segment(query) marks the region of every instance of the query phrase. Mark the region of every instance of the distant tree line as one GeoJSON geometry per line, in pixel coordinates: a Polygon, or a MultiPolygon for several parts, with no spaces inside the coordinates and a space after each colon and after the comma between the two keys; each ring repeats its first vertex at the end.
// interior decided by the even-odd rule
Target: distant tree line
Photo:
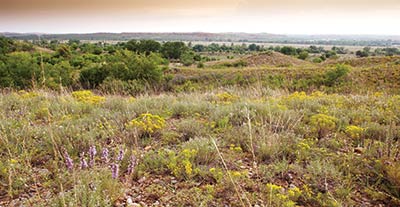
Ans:
{"type": "MultiPolygon", "coordinates": [[[[55,89],[66,87],[74,89],[79,88],[91,89],[100,88],[112,91],[114,86],[126,91],[133,93],[157,87],[169,87],[168,82],[172,77],[163,75],[170,62],[176,62],[188,66],[197,63],[199,68],[204,67],[204,62],[209,60],[208,53],[238,53],[243,54],[264,51],[275,51],[302,59],[307,59],[317,62],[321,62],[329,58],[333,58],[350,52],[343,47],[334,47],[327,51],[324,47],[311,46],[304,48],[297,48],[290,46],[284,46],[266,47],[261,45],[253,44],[228,45],[224,44],[194,45],[181,42],[160,42],[152,40],[132,40],[115,44],[101,42],[95,43],[87,43],[76,40],[70,40],[63,43],[57,40],[47,41],[46,40],[29,42],[0,37],[0,88],[6,88],[25,89],[39,87],[44,87],[55,89]]],[[[377,55],[400,55],[398,48],[385,48],[372,50],[367,47],[362,50],[355,52],[357,56],[363,57],[377,55]]]]}
{"type": "Polygon", "coordinates": [[[377,48],[374,50],[371,49],[371,47],[365,47],[361,50],[356,51],[356,56],[359,57],[379,56],[385,55],[383,56],[389,56],[400,55],[400,50],[397,48],[377,48]]]}

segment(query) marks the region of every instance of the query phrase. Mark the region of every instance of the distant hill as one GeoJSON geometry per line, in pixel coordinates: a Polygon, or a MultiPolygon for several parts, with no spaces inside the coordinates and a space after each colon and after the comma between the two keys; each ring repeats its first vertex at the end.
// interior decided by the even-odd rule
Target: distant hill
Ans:
{"type": "Polygon", "coordinates": [[[194,41],[219,42],[270,43],[297,44],[333,45],[345,45],[368,46],[400,46],[400,36],[371,35],[285,35],[265,33],[206,33],[202,32],[184,33],[98,33],[76,34],[52,34],[30,33],[11,33],[3,32],[0,35],[21,40],[38,40],[39,35],[41,39],[48,40],[68,40],[73,39],[91,41],[125,41],[133,39],[150,39],[160,41],[194,41]]]}
{"type": "Polygon", "coordinates": [[[77,34],[47,34],[25,33],[0,33],[0,35],[13,38],[24,40],[29,40],[38,39],[38,35],[40,35],[42,39],[51,40],[67,40],[71,39],[86,40],[99,40],[97,41],[109,40],[124,41],[134,39],[149,39],[161,41],[216,41],[239,42],[252,42],[273,40],[286,38],[286,35],[279,35],[264,33],[250,34],[252,33],[206,33],[197,32],[193,33],[99,33],[77,34]]]}

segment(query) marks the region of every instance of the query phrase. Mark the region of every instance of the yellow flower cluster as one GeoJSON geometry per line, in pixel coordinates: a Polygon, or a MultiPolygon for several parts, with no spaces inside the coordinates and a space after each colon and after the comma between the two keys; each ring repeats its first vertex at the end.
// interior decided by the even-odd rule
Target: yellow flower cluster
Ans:
{"type": "Polygon", "coordinates": [[[168,156],[169,157],[167,165],[168,169],[172,172],[172,174],[178,178],[182,177],[185,178],[190,178],[194,176],[199,170],[194,168],[192,163],[198,151],[194,150],[185,149],[183,150],[177,154],[171,151],[168,156]]]}
{"type": "Polygon", "coordinates": [[[239,97],[235,95],[231,94],[227,92],[223,92],[223,93],[216,94],[217,100],[219,102],[225,104],[230,104],[240,99],[239,98],[239,97]]]}
{"type": "Polygon", "coordinates": [[[292,207],[296,206],[296,202],[302,194],[302,191],[297,187],[289,188],[289,189],[285,191],[286,190],[282,187],[274,184],[269,183],[266,185],[267,191],[267,192],[270,196],[269,197],[270,201],[269,202],[274,206],[279,206],[292,207]]]}
{"type": "Polygon", "coordinates": [[[224,176],[223,171],[221,169],[217,168],[210,168],[209,171],[212,177],[218,182],[220,182],[224,176]]]}
{"type": "Polygon", "coordinates": [[[241,147],[240,146],[236,146],[233,144],[230,145],[230,150],[233,151],[238,152],[242,152],[243,151],[241,147]]]}
{"type": "Polygon", "coordinates": [[[72,92],[72,97],[76,100],[80,102],[92,104],[99,104],[104,102],[105,101],[105,97],[94,95],[91,91],[87,90],[81,90],[83,91],[78,91],[72,92]]]}
{"type": "Polygon", "coordinates": [[[355,139],[359,139],[361,137],[365,130],[364,128],[352,125],[351,126],[347,126],[345,130],[346,134],[348,134],[351,138],[355,139]]]}
{"type": "Polygon", "coordinates": [[[336,128],[336,124],[337,120],[336,118],[328,115],[322,114],[315,114],[317,115],[313,115],[310,119],[310,124],[313,128],[315,131],[322,130],[332,130],[336,128]]]}
{"type": "Polygon", "coordinates": [[[138,118],[134,119],[130,122],[129,123],[130,126],[139,128],[145,132],[150,133],[150,134],[155,132],[156,131],[165,127],[165,119],[157,115],[155,115],[148,113],[144,113],[146,114],[141,114],[138,118]]]}
{"type": "Polygon", "coordinates": [[[28,92],[24,90],[20,90],[19,92],[18,90],[18,94],[21,98],[26,99],[33,98],[38,96],[40,95],[36,92],[28,92]]]}

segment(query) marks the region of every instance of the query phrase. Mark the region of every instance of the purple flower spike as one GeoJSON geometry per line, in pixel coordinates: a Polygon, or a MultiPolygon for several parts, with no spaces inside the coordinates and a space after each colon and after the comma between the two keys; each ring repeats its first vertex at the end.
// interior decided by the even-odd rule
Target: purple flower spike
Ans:
{"type": "Polygon", "coordinates": [[[119,170],[119,165],[115,163],[111,164],[111,169],[112,177],[113,179],[117,179],[118,178],[119,170]]]}
{"type": "Polygon", "coordinates": [[[131,175],[134,171],[134,169],[137,163],[137,160],[134,154],[133,156],[132,154],[131,158],[130,163],[129,163],[127,171],[128,175],[131,175]]]}
{"type": "Polygon", "coordinates": [[[95,165],[95,156],[97,153],[96,148],[95,146],[91,146],[89,149],[89,166],[92,167],[95,165]]]}
{"type": "Polygon", "coordinates": [[[101,159],[104,161],[102,162],[108,163],[109,161],[109,150],[106,148],[104,148],[102,152],[102,154],[101,159]]]}
{"type": "Polygon", "coordinates": [[[124,151],[122,147],[121,147],[119,151],[118,158],[117,156],[117,161],[122,161],[122,160],[124,156],[124,151]]]}
{"type": "Polygon", "coordinates": [[[68,152],[65,152],[64,155],[66,166],[69,171],[72,171],[73,169],[73,161],[69,155],[68,152]]]}
{"type": "Polygon", "coordinates": [[[88,168],[88,164],[84,156],[85,153],[83,151],[80,158],[80,167],[81,169],[85,169],[88,168]]]}

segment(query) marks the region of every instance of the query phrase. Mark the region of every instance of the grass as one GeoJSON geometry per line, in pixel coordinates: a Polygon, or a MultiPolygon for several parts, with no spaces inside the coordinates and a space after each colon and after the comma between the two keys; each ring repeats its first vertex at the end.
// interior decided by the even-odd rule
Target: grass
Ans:
{"type": "Polygon", "coordinates": [[[289,93],[278,90],[264,89],[260,92],[253,88],[223,89],[182,93],[168,93],[157,95],[144,95],[133,98],[124,96],[101,96],[86,92],[60,93],[45,91],[17,92],[4,92],[0,97],[0,196],[2,205],[63,206],[109,206],[127,203],[128,198],[137,203],[143,202],[149,205],[159,202],[163,205],[182,206],[218,206],[226,204],[244,206],[254,205],[275,206],[324,206],[385,205],[394,206],[400,204],[399,172],[400,96],[393,94],[327,94],[320,92],[308,93],[289,93]],[[82,168],[81,160],[91,160],[88,151],[91,146],[97,149],[94,167],[82,168]],[[68,170],[65,161],[66,151],[75,163],[72,170],[68,170]],[[106,147],[109,151],[108,162],[103,159],[101,153],[106,147]],[[110,165],[118,166],[118,177],[114,177],[110,165]],[[130,161],[133,155],[137,162],[130,161]],[[191,199],[195,195],[198,199],[191,199]]]}

